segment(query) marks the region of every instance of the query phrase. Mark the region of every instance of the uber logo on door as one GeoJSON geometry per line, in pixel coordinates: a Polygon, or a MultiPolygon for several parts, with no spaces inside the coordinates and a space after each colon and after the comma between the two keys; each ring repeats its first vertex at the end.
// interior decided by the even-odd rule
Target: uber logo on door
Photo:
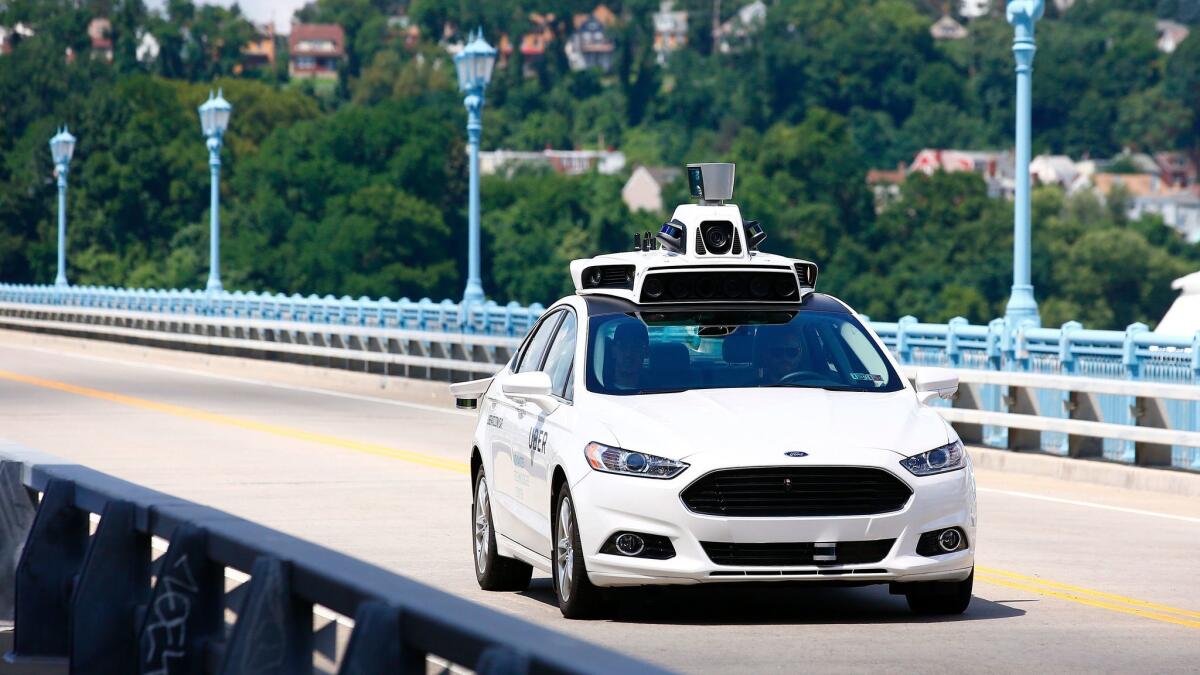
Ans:
{"type": "Polygon", "coordinates": [[[544,453],[548,440],[548,433],[544,431],[535,428],[531,430],[528,440],[528,446],[531,452],[536,452],[540,454],[544,453]]]}

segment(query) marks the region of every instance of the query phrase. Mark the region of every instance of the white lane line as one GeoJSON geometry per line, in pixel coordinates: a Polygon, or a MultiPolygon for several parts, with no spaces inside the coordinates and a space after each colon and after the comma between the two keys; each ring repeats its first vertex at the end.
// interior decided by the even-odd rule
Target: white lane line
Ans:
{"type": "Polygon", "coordinates": [[[1029,493],[989,488],[976,488],[980,492],[993,493],[1077,506],[1088,507],[1125,513],[1155,517],[1192,523],[1200,524],[1200,518],[1170,514],[1146,510],[1115,506],[1091,502],[1051,497],[1029,493]]]}
{"type": "Polygon", "coordinates": [[[0,347],[32,351],[60,357],[65,356],[108,364],[163,371],[283,390],[323,395],[339,398],[403,407],[425,411],[462,416],[475,417],[476,413],[429,405],[303,386],[283,384],[228,375],[200,371],[158,364],[141,363],[97,356],[79,354],[23,345],[11,345],[5,344],[0,347]]]}

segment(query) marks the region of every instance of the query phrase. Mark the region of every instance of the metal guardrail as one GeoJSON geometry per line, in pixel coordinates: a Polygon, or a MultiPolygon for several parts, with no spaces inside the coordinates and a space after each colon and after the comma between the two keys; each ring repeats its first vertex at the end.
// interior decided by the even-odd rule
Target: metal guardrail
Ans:
{"type": "Polygon", "coordinates": [[[82,466],[6,460],[0,466],[0,618],[16,620],[10,661],[69,662],[72,673],[313,673],[314,654],[339,667],[338,673],[426,673],[428,656],[484,673],[661,673],[659,668],[494,611],[339,553],[210,508],[135,485],[82,466]],[[314,607],[354,619],[352,632],[342,654],[327,632],[338,628],[336,621],[314,632],[314,607]],[[227,592],[226,567],[249,573],[249,581],[227,592]],[[165,554],[152,561],[152,536],[169,540],[165,554]],[[100,514],[95,533],[89,536],[91,514],[100,514]],[[227,610],[237,615],[230,631],[224,623],[227,610]]]}
{"type": "Polygon", "coordinates": [[[398,300],[307,295],[306,296],[234,291],[213,293],[207,291],[76,286],[61,288],[49,285],[0,284],[0,301],[27,304],[136,311],[160,314],[262,319],[312,323],[522,337],[545,309],[539,303],[523,306],[513,301],[502,307],[493,301],[462,306],[447,299],[436,303],[426,297],[416,302],[404,297],[398,300]]]}
{"type": "MultiPolygon", "coordinates": [[[[952,401],[937,401],[933,403],[945,419],[953,424],[965,442],[1003,447],[1008,449],[1045,451],[1046,437],[1052,437],[1062,446],[1053,453],[1080,458],[1106,458],[1105,443],[1127,443],[1132,449],[1132,464],[1200,470],[1200,432],[1171,426],[1172,410],[1180,405],[1200,410],[1200,388],[1189,385],[1166,384],[1031,373],[958,369],[954,371],[960,379],[959,392],[952,401]],[[1136,424],[1122,424],[1103,420],[1101,399],[1114,396],[1134,400],[1136,424]],[[988,410],[986,396],[998,389],[1003,391],[1004,411],[988,410]],[[1048,399],[1051,410],[1043,409],[1048,399]]],[[[914,378],[919,367],[905,366],[905,375],[914,378]]]]}
{"type": "MultiPolygon", "coordinates": [[[[1133,324],[1124,331],[1086,330],[1074,321],[1055,329],[1028,326],[1010,327],[1000,318],[984,326],[970,324],[964,319],[953,319],[947,324],[924,324],[909,316],[895,323],[871,322],[871,326],[904,365],[945,367],[959,370],[964,380],[984,370],[997,377],[977,382],[971,406],[989,413],[1035,415],[1052,420],[1080,419],[1125,427],[1151,426],[1190,432],[1200,432],[1200,401],[1154,395],[1149,397],[1136,394],[1138,383],[1195,387],[1200,384],[1200,334],[1186,338],[1157,335],[1142,324],[1133,324]],[[1022,384],[1021,374],[1109,380],[1113,384],[1104,391],[1085,392],[1063,380],[1041,380],[1043,387],[1022,384]]],[[[1107,434],[1096,448],[1072,449],[1072,434],[1059,422],[1026,422],[1020,438],[1010,438],[1010,425],[998,423],[1001,418],[972,416],[981,426],[979,442],[993,447],[1034,449],[1067,456],[1097,456],[1118,462],[1166,465],[1200,471],[1200,445],[1191,442],[1170,444],[1169,460],[1164,460],[1162,448],[1152,452],[1144,448],[1139,459],[1139,441],[1123,434],[1107,434]]]]}
{"type": "Polygon", "coordinates": [[[313,323],[302,321],[162,313],[127,310],[0,302],[0,326],[166,346],[361,370],[399,376],[446,380],[493,374],[502,368],[519,344],[522,336],[516,337],[358,325],[313,323]]]}

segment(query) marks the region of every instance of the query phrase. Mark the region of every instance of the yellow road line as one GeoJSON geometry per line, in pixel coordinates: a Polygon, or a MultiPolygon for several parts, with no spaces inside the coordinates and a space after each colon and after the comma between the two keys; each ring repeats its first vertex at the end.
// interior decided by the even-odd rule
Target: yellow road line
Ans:
{"type": "Polygon", "coordinates": [[[1188,610],[1095,590],[1011,572],[986,567],[976,566],[976,573],[1006,577],[1016,581],[1055,588],[1075,593],[1173,614],[1190,617],[1200,618],[1200,611],[1188,610]]]}
{"type": "Polygon", "coordinates": [[[1018,589],[1112,611],[1179,625],[1187,627],[1200,629],[1200,621],[1191,620],[1145,610],[1087,597],[1081,594],[1056,591],[1046,587],[1018,582],[1002,577],[976,572],[976,579],[992,584],[1018,589]]]}
{"type": "Polygon", "coordinates": [[[25,384],[106,401],[118,404],[171,415],[178,417],[229,426],[297,440],[341,448],[367,454],[395,459],[426,466],[465,474],[469,472],[469,467],[466,463],[429,454],[399,449],[379,444],[363,442],[230,416],[197,409],[174,405],[6,371],[0,371],[0,378],[25,384]]]}

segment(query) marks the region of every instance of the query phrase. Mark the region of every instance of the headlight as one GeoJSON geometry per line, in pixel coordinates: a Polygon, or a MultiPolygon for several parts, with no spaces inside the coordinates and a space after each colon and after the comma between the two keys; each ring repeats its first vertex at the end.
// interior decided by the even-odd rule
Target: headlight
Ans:
{"type": "Polygon", "coordinates": [[[668,479],[675,477],[689,466],[685,463],[657,456],[591,442],[585,448],[585,455],[592,468],[598,471],[651,478],[668,479]]]}
{"type": "Polygon", "coordinates": [[[901,460],[901,465],[913,474],[919,476],[924,476],[947,472],[959,469],[964,466],[964,450],[961,441],[956,442],[901,460]]]}

